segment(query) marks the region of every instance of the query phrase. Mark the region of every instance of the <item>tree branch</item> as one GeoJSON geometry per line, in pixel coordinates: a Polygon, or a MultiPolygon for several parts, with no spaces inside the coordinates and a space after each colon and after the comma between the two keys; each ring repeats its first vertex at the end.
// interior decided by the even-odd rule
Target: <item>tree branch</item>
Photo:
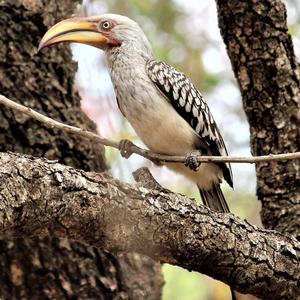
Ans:
{"type": "MultiPolygon", "coordinates": [[[[98,174],[75,169],[44,159],[34,159],[30,157],[11,153],[0,153],[0,234],[15,237],[25,236],[29,238],[43,237],[48,235],[73,239],[113,252],[136,252],[147,255],[157,260],[181,266],[189,270],[198,271],[228,283],[238,291],[255,295],[263,298],[272,294],[273,299],[295,299],[300,293],[300,243],[295,239],[273,231],[258,228],[230,214],[215,213],[203,206],[197,206],[195,202],[183,196],[165,190],[144,188],[140,185],[134,186],[115,180],[105,173],[98,174]]],[[[148,181],[144,175],[140,173],[136,176],[142,182],[148,181]]]]}
{"type": "MultiPolygon", "coordinates": [[[[48,117],[28,107],[24,106],[9,99],[2,95],[0,95],[0,103],[12,109],[23,113],[32,118],[35,119],[51,128],[55,128],[76,135],[87,138],[103,145],[112,147],[120,150],[120,142],[117,142],[101,137],[97,134],[84,129],[65,124],[48,117]]],[[[203,156],[199,155],[197,158],[198,162],[220,162],[243,163],[255,163],[275,161],[279,161],[300,159],[300,151],[295,153],[273,154],[261,156],[247,157],[213,156],[203,156]]],[[[163,162],[173,162],[186,163],[186,156],[174,156],[164,155],[140,148],[132,143],[128,149],[129,153],[134,153],[148,159],[163,162]]]]}

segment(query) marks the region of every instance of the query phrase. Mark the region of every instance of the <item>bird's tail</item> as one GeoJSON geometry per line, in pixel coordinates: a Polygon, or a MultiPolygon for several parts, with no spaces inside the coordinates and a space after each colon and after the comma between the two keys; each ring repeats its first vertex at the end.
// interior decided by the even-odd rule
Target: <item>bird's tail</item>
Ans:
{"type": "MultiPolygon", "coordinates": [[[[201,189],[198,185],[198,187],[199,191],[204,205],[208,206],[211,210],[219,212],[224,212],[229,213],[230,211],[222,191],[220,187],[220,184],[216,183],[215,183],[210,190],[201,189]]],[[[236,300],[236,296],[235,292],[231,286],[230,288],[231,293],[232,297],[232,300],[236,300]]]]}
{"type": "Polygon", "coordinates": [[[229,213],[230,211],[223,194],[219,184],[215,183],[210,190],[201,189],[198,185],[198,188],[204,205],[208,206],[211,210],[221,212],[225,212],[229,213]]]}

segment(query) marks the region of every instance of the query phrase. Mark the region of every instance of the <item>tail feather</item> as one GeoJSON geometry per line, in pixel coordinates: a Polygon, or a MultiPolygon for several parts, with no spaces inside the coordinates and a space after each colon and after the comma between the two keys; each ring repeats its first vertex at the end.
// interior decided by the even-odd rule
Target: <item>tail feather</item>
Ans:
{"type": "Polygon", "coordinates": [[[213,185],[213,187],[209,190],[202,189],[198,186],[199,191],[204,205],[208,206],[210,209],[214,211],[225,212],[229,213],[230,211],[219,184],[218,183],[213,185]]]}
{"type": "MultiPolygon", "coordinates": [[[[220,212],[224,212],[229,213],[230,211],[222,191],[220,187],[220,184],[216,183],[217,184],[214,184],[212,188],[209,190],[202,189],[198,186],[199,191],[204,205],[208,206],[211,210],[220,212]]],[[[232,300],[236,300],[236,296],[235,292],[231,286],[230,288],[231,293],[232,297],[232,300]]]]}

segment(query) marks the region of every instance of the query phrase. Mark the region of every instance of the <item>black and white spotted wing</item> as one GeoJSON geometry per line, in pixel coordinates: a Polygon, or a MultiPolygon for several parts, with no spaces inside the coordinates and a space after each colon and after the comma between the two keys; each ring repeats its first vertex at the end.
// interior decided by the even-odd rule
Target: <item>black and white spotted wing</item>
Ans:
{"type": "MultiPolygon", "coordinates": [[[[163,62],[155,60],[151,60],[147,62],[146,67],[148,75],[153,82],[165,96],[175,109],[190,125],[194,129],[201,139],[207,145],[214,155],[219,156],[224,156],[228,155],[223,139],[206,103],[201,94],[184,74],[176,70],[163,62]]],[[[220,164],[223,170],[224,179],[232,186],[232,174],[230,164],[220,164]]]]}

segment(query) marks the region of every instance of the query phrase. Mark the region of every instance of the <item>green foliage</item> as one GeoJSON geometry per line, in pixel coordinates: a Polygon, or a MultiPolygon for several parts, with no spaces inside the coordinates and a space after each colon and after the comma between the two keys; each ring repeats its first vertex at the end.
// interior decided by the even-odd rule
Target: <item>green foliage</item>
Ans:
{"type": "Polygon", "coordinates": [[[190,272],[179,267],[168,265],[170,264],[163,264],[163,272],[166,284],[163,290],[163,300],[192,300],[207,299],[208,294],[208,290],[206,285],[204,281],[202,280],[204,276],[198,273],[194,272],[190,272]]]}

